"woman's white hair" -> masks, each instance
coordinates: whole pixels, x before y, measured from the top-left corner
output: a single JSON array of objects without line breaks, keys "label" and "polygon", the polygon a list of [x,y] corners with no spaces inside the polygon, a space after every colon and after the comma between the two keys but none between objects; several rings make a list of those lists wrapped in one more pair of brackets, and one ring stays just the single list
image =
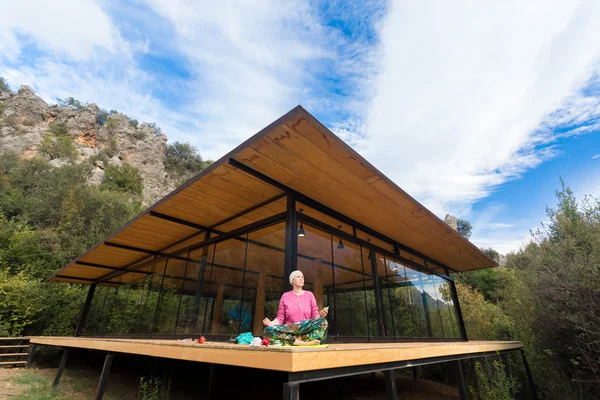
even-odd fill
[{"label": "woman's white hair", "polygon": [[302,272],[298,270],[296,270],[290,273],[292,274],[289,275],[289,279],[290,285],[294,286],[293,285],[293,281],[297,274],[302,274]]}]

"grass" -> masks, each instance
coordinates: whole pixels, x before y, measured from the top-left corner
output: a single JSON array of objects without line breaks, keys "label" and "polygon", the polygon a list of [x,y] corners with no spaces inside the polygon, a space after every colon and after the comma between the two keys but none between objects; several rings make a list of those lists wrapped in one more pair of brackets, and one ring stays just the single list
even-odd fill
[{"label": "grass", "polygon": [[[9,382],[17,393],[11,395],[10,399],[21,400],[80,400],[94,398],[99,376],[95,371],[65,371],[57,388],[52,388],[52,384],[57,369],[31,369],[30,370],[20,369],[15,376],[4,379],[4,382]],[[107,392],[104,398],[108,400],[117,400],[130,399],[133,397]]]}]

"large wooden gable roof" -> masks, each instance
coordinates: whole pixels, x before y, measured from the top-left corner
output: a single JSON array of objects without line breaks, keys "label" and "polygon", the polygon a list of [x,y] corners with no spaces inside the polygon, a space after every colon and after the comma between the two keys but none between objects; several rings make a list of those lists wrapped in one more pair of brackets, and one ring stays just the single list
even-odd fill
[{"label": "large wooden gable roof", "polygon": [[[285,211],[284,190],[249,174],[231,164],[246,166],[418,252],[457,271],[465,271],[493,267],[497,264],[385,176],[299,105],[148,209],[139,216],[54,274],[50,280],[89,284],[114,272],[202,241],[205,227],[217,228],[225,227],[224,223],[245,225]],[[236,214],[265,203],[269,204],[234,220]]]}]

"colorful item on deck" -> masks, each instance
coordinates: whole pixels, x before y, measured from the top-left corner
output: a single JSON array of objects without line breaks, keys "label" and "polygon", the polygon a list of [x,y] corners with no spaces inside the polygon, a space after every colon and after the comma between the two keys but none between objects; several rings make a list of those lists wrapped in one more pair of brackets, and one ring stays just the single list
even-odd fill
[{"label": "colorful item on deck", "polygon": [[326,340],[327,336],[328,323],[326,318],[316,318],[287,324],[267,327],[264,330],[264,336],[268,337],[271,341],[279,340],[283,343],[289,345],[293,345],[296,340],[299,339],[305,342],[309,342],[315,340],[319,340],[321,344]]}]

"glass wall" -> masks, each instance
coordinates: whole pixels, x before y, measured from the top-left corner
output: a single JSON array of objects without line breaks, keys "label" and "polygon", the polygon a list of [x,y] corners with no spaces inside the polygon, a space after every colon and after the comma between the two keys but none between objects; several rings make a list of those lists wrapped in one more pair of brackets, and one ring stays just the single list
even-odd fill
[{"label": "glass wall", "polygon": [[284,255],[285,223],[279,223],[204,247],[176,257],[165,259],[150,267],[121,275],[113,284],[123,283],[117,287],[99,287],[94,296],[84,334],[93,335],[158,337],[188,337],[203,334],[234,336],[246,331],[253,331],[258,335],[262,333],[262,321],[266,315],[272,319],[276,315],[280,297],[284,289]]},{"label": "glass wall", "polygon": [[[110,281],[114,287],[98,287],[94,296],[84,334],[89,335],[132,336],[166,338],[173,337],[197,337],[202,334],[229,338],[250,330],[257,336],[262,334],[264,317],[275,318],[287,280],[284,266],[286,223],[282,221],[190,251],[126,273]],[[313,292],[320,309],[329,306],[329,340],[403,340],[407,338],[461,338],[450,280],[426,270],[426,261],[403,250],[399,253],[393,244],[381,239],[311,208],[298,204],[297,242],[298,246],[297,268],[305,275],[305,289]],[[279,213],[285,205],[285,198],[281,198],[254,212],[251,219],[239,217],[226,223],[235,228],[254,219]],[[180,245],[185,246],[207,240],[203,234]]]}]

